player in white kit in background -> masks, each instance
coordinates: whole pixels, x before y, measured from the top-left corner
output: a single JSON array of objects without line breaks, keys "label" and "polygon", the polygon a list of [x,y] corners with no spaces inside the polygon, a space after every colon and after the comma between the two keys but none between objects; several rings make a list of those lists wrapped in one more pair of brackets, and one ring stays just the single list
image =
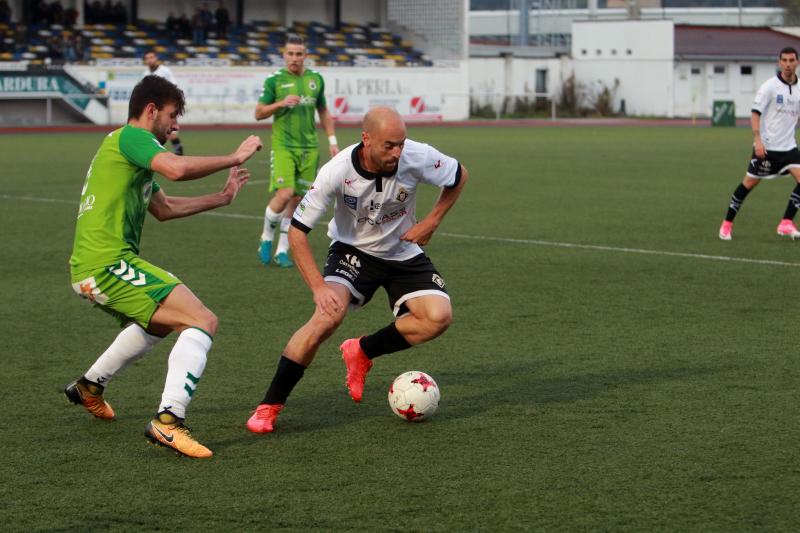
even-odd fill
[{"label": "player in white kit in background", "polygon": [[797,183],[790,197],[784,214],[776,230],[778,235],[800,240],[800,232],[792,222],[800,206],[800,151],[797,147],[795,131],[800,113],[800,89],[796,72],[798,65],[798,52],[793,48],[787,47],[780,50],[778,63],[779,69],[778,74],[764,82],[757,91],[751,114],[751,127],[754,139],[753,150],[747,172],[742,182],[733,193],[726,215],[719,229],[719,239],[731,241],[733,221],[746,197],[762,180],[775,178],[780,175],[791,174]]},{"label": "player in white kit in background", "polygon": [[[345,317],[348,309],[365,305],[380,286],[385,288],[396,319],[387,326],[370,335],[345,340],[340,347],[347,371],[346,385],[353,400],[361,402],[366,376],[375,357],[402,350],[435,338],[447,329],[452,319],[452,309],[444,280],[420,246],[427,244],[449,210],[457,200],[467,180],[467,171],[459,162],[428,145],[407,139],[405,123],[392,108],[378,107],[369,111],[364,118],[361,144],[347,147],[321,168],[313,185],[295,210],[289,236],[296,264],[304,280],[312,291],[316,308],[310,320],[295,332],[284,349],[273,379],[264,398],[247,423],[248,430],[258,433],[272,432],[277,417],[290,393],[312,361],[320,345],[334,333]],[[307,235],[324,214],[331,202],[335,202],[334,215],[328,226],[328,236],[333,239],[323,273],[316,267]],[[430,212],[417,223],[415,216],[416,190],[419,183],[441,187],[441,194]]]},{"label": "player in white kit in background", "polygon": [[[160,61],[155,51],[149,51],[144,54],[143,60],[147,68],[142,76],[153,75],[161,77],[177,85],[171,69],[162,63]],[[177,132],[173,132],[169,136],[175,155],[184,155],[184,150],[181,142],[178,136]]]}]

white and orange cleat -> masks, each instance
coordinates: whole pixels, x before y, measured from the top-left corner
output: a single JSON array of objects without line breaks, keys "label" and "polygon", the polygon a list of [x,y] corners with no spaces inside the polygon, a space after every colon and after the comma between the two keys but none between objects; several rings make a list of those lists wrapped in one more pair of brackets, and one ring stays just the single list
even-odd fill
[{"label": "white and orange cleat", "polygon": [[77,405],[82,405],[90,413],[95,417],[104,420],[115,420],[115,414],[113,408],[103,399],[102,389],[98,387],[99,392],[93,392],[85,385],[79,381],[75,381],[66,386],[64,390],[65,395],[69,401]]},{"label": "white and orange cleat", "polygon": [[194,458],[209,458],[213,455],[212,451],[198,442],[191,434],[190,430],[180,420],[173,423],[167,423],[161,422],[158,418],[154,418],[149,422],[145,428],[144,436],[154,444],[170,448],[182,455]]},{"label": "white and orange cleat", "polygon": [[347,369],[346,384],[351,397],[356,403],[362,400],[366,376],[372,367],[373,363],[364,352],[360,346],[360,338],[356,338],[346,340],[339,346]]},{"label": "white and orange cleat", "polygon": [[800,239],[800,232],[796,227],[791,219],[782,219],[777,228],[777,235],[782,236],[789,237],[794,240]]},{"label": "white and orange cleat", "polygon": [[721,225],[719,231],[719,239],[728,241],[732,240],[732,234],[731,236],[733,223],[734,222],[730,221],[724,220]]},{"label": "white and orange cleat", "polygon": [[284,405],[282,404],[260,404],[247,422],[247,427],[251,432],[258,433],[271,433],[274,429],[274,425],[278,416]]}]

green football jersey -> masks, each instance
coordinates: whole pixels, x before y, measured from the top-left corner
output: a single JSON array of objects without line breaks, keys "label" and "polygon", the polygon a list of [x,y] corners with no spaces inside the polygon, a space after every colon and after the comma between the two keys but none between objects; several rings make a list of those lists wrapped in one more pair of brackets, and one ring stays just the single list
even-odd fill
[{"label": "green football jersey", "polygon": [[127,253],[138,254],[142,229],[151,195],[160,189],[154,178],[150,165],[154,155],[167,151],[150,131],[127,125],[107,135],[91,162],[82,191],[70,264],[72,276],[85,271],[110,265]]},{"label": "green football jersey", "polygon": [[300,102],[294,107],[279,108],[274,115],[272,141],[272,148],[301,149],[318,149],[317,131],[315,125],[315,110],[327,107],[324,92],[324,82],[320,73],[306,68],[302,76],[297,76],[282,68],[271,75],[265,80],[262,93],[259,99],[259,103],[270,104],[283,100],[287,95],[295,95],[300,96]]}]

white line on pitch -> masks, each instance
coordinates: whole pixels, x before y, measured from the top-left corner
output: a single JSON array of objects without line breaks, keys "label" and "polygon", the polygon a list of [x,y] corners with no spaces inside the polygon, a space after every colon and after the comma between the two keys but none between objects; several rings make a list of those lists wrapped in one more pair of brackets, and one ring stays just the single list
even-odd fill
[{"label": "white line on pitch", "polygon": [[[727,256],[722,256],[683,252],[673,252],[667,251],[585,244],[529,239],[509,238],[462,234],[446,232],[438,232],[436,235],[459,239],[476,240],[517,244],[557,247],[589,250],[664,256],[740,263],[795,267],[800,267],[800,263],[761,259],[755,259]],[[71,200],[0,194],[0,199],[28,201],[47,203],[64,203],[77,205],[77,202]],[[199,214],[203,215],[237,219],[263,220],[263,216],[211,211]]]},{"label": "white line on pitch", "polygon": [[783,266],[800,267],[800,263],[771,260],[742,258],[737,257],[702,254],[683,252],[676,252],[596,245],[560,242],[529,239],[506,238],[459,234],[439,231],[438,235],[454,238],[533,245],[569,248],[616,252],[666,256],[745,263]]}]

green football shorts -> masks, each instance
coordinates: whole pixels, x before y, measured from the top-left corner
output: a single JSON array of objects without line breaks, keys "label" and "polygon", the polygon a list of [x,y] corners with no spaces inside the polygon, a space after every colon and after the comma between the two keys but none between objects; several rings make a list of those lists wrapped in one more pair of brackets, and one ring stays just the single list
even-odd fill
[{"label": "green football shorts", "polygon": [[174,275],[149,263],[133,254],[128,254],[117,262],[107,267],[92,270],[73,276],[72,283],[73,290],[80,296],[87,299],[99,308],[115,317],[123,326],[133,320],[146,330],[159,305],[181,281]]},{"label": "green football shorts", "polygon": [[304,150],[300,149],[279,149],[270,151],[270,192],[283,188],[293,188],[296,196],[304,196],[315,180],[319,159],[319,149]]}]

